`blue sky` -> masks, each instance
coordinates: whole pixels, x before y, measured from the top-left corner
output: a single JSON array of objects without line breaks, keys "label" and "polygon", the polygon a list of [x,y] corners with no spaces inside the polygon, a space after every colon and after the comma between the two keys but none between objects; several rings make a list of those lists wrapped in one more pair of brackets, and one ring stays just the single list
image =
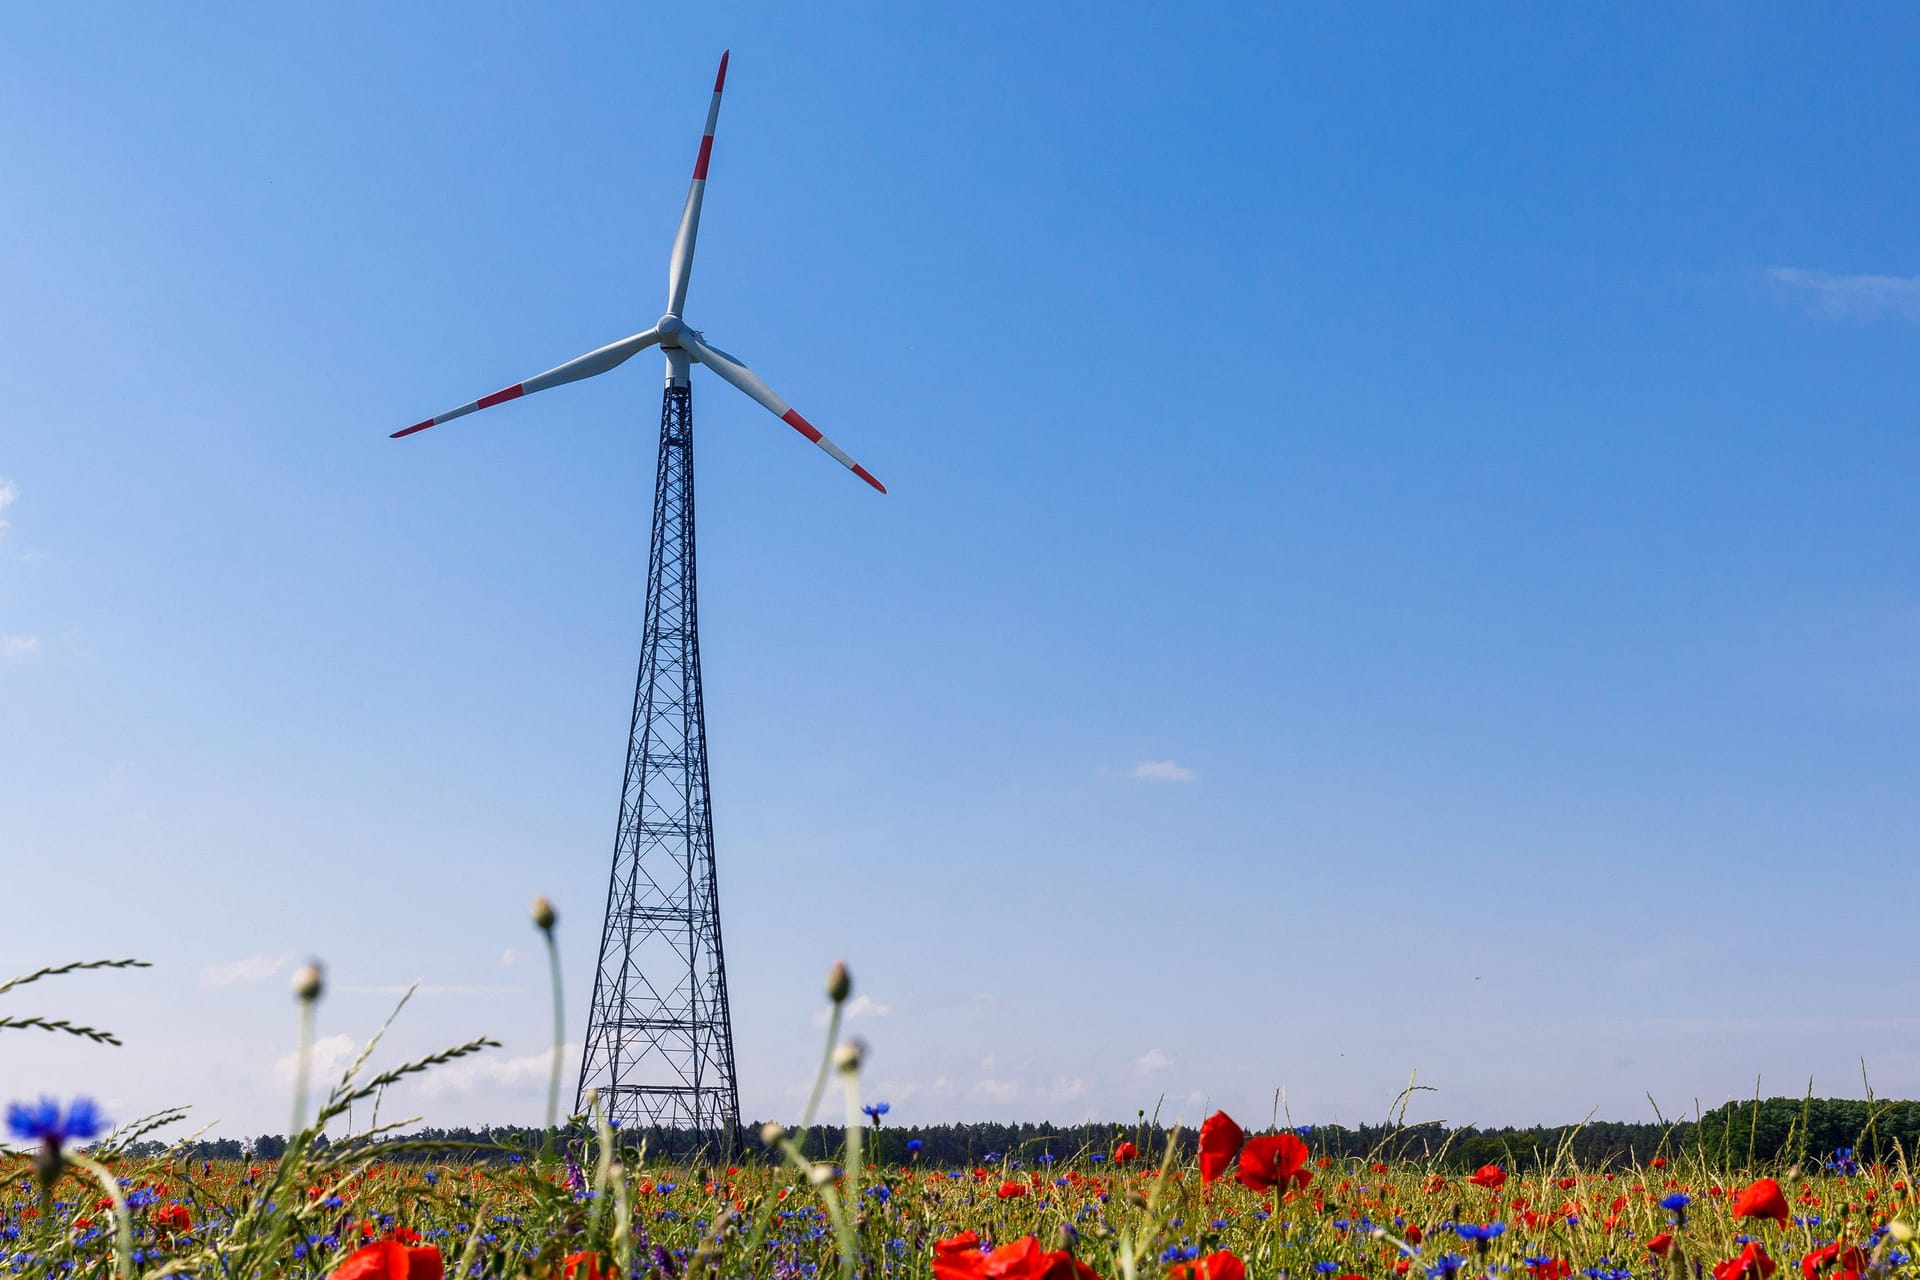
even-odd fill
[{"label": "blue sky", "polygon": [[1664,14],[1488,5],[1349,10],[1122,5],[714,6],[664,16],[612,5],[555,15],[512,6],[10,10],[0,17],[0,350],[0,843],[10,880],[6,965],[128,953],[156,967],[10,995],[9,1012],[61,1012],[119,1030],[124,1050],[8,1036],[6,1086],[97,1093],[122,1117],[178,1102],[240,1134],[283,1124],[293,959],[327,960],[326,1045],[369,1033],[407,982],[427,984],[390,1042],[399,1053],[490,1032],[505,1048],[387,1105],[441,1123],[534,1120],[543,1100],[546,997],[525,905],[539,891],[559,903],[576,1038],[600,919],[638,637],[658,395],[656,358],[398,443],[386,433],[651,324],[716,57],[734,50],[688,314],[891,487],[875,496],[742,396],[696,372],[702,617],[721,885],[745,1112],[790,1117],[817,1053],[818,979],[837,955],[854,967],[877,1093],[900,1120],[1125,1117],[1140,1107],[1265,1119],[1281,1086],[1297,1121],[1375,1119],[1416,1069],[1423,1115],[1494,1124],[1641,1117],[1766,1091],[1842,1093],[1920,1093],[1920,1023],[1906,1007],[1902,917],[1920,837],[1920,525],[1911,503],[1920,320],[1911,13],[1700,8]]}]

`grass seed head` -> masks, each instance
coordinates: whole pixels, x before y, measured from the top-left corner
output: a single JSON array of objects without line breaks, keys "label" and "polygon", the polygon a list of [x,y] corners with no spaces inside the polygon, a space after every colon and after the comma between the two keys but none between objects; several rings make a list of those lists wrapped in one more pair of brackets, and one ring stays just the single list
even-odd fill
[{"label": "grass seed head", "polygon": [[556,925],[557,913],[550,899],[543,895],[538,895],[533,901],[531,914],[533,922],[541,931],[550,933]]}]

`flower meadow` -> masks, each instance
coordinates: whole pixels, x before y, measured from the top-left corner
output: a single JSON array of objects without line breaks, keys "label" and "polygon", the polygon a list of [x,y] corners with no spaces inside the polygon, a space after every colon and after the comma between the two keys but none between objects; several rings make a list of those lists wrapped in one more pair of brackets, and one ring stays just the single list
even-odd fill
[{"label": "flower meadow", "polygon": [[[709,1159],[663,1158],[609,1125],[595,1100],[588,1115],[549,1124],[540,1140],[520,1148],[409,1139],[403,1122],[325,1140],[322,1132],[403,1079],[491,1046],[484,1039],[374,1072],[380,1033],[305,1120],[305,1080],[296,1089],[293,1133],[279,1159],[203,1160],[153,1140],[183,1119],[177,1109],[114,1127],[90,1100],[32,1096],[11,1101],[0,1168],[0,1269],[17,1276],[233,1280],[438,1280],[467,1276],[564,1280],[885,1277],[943,1280],[1553,1280],[1793,1280],[1872,1280],[1920,1274],[1913,1260],[1913,1178],[1898,1144],[1886,1159],[1831,1158],[1776,1168],[1726,1168],[1694,1149],[1582,1168],[1565,1145],[1516,1170],[1497,1163],[1456,1171],[1436,1155],[1343,1154],[1317,1149],[1312,1128],[1249,1133],[1223,1112],[1152,1147],[1143,1131],[1118,1128],[1068,1151],[1057,1135],[961,1165],[922,1162],[919,1142],[874,1144],[889,1108],[859,1091],[864,1046],[838,1037],[851,980],[836,966],[826,1048],[802,1124],[772,1125]],[[819,1101],[836,1081],[845,1103],[844,1141],[826,1158],[806,1155]],[[0,1017],[0,1030],[30,1027],[117,1044],[110,1033],[49,1019]],[[313,968],[296,979],[304,1044],[324,981]],[[54,967],[0,986],[0,992],[79,969],[130,966],[117,961]],[[551,945],[552,909],[535,914]]]}]

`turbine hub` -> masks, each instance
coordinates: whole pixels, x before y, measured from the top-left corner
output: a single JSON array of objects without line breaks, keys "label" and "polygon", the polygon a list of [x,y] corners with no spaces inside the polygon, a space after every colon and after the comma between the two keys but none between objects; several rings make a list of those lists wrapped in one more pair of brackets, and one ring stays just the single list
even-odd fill
[{"label": "turbine hub", "polygon": [[661,317],[657,324],[657,328],[662,346],[670,346],[677,345],[675,338],[688,327],[678,315],[669,314]]}]

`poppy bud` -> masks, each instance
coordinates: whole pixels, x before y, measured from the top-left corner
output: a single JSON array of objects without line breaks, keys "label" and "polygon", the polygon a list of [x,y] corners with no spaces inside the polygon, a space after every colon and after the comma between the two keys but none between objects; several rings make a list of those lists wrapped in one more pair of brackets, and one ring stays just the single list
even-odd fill
[{"label": "poppy bud", "polygon": [[532,920],[541,931],[550,933],[556,924],[557,914],[552,902],[544,895],[539,895],[534,900],[532,906]]},{"label": "poppy bud", "polygon": [[760,1138],[764,1146],[773,1147],[785,1136],[785,1129],[776,1122],[766,1122],[760,1130]]},{"label": "poppy bud", "polygon": [[292,989],[297,998],[304,1002],[312,1002],[318,999],[324,988],[324,974],[322,966],[317,961],[310,962],[294,975]]},{"label": "poppy bud", "polygon": [[837,960],[830,970],[826,984],[826,990],[829,997],[836,1005],[848,999],[851,989],[850,975],[844,960]]},{"label": "poppy bud", "polygon": [[843,1074],[851,1075],[859,1071],[864,1056],[865,1048],[864,1042],[856,1038],[843,1041],[834,1049],[833,1064],[836,1070]]}]

